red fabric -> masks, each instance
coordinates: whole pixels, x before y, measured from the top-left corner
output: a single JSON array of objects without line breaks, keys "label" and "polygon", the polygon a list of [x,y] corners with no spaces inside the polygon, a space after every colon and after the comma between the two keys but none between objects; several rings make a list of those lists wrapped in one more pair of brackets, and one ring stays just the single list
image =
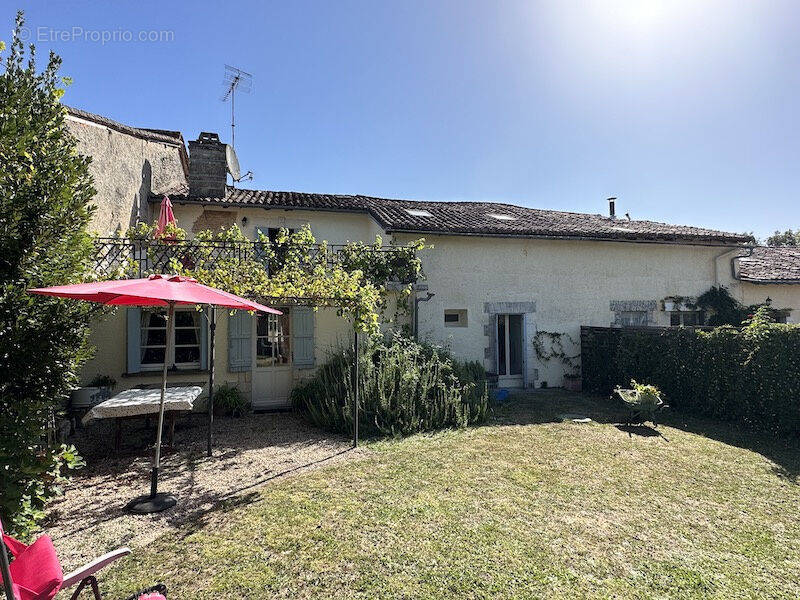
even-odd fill
[{"label": "red fabric", "polygon": [[63,574],[50,536],[41,536],[29,547],[3,533],[3,540],[9,548],[14,558],[10,565],[10,571],[14,591],[20,600],[51,600],[59,590],[63,581]]},{"label": "red fabric", "polygon": [[147,278],[139,279],[107,281],[32,289],[28,290],[30,293],[92,301],[112,305],[143,306],[166,306],[170,301],[182,305],[192,305],[205,304],[234,309],[259,311],[267,313],[282,314],[280,311],[226,292],[199,283],[194,279],[180,276],[152,275]]},{"label": "red fabric", "polygon": [[166,228],[168,224],[177,225],[173,212],[172,204],[168,197],[164,196],[160,206],[160,211],[156,229],[154,236],[157,239],[165,237]]}]

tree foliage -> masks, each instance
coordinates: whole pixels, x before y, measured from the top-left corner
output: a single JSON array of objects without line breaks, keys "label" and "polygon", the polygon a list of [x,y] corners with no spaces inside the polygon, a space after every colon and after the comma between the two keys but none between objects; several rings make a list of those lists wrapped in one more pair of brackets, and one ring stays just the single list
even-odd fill
[{"label": "tree foliage", "polygon": [[767,245],[772,247],[785,246],[800,246],[800,230],[794,231],[792,229],[788,229],[782,232],[776,230],[773,235],[769,236],[767,239]]},{"label": "tree foliage", "polygon": [[94,192],[88,169],[89,159],[78,155],[76,145],[65,126],[65,111],[60,102],[63,91],[58,75],[61,60],[51,52],[46,68],[37,74],[34,46],[30,46],[27,58],[19,35],[24,19],[19,12],[8,56],[0,55],[4,71],[0,78],[0,361],[0,518],[19,532],[32,526],[58,480],[60,456],[77,465],[72,454],[45,442],[43,435],[55,410],[65,398],[87,353],[88,324],[93,308],[86,303],[30,296],[25,289],[79,281],[93,259],[93,244],[87,229],[92,210],[89,204]]}]

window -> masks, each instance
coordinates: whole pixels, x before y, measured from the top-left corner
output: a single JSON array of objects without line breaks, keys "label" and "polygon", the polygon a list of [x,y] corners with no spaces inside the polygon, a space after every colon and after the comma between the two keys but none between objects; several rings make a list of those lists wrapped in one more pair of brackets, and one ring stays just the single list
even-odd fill
[{"label": "window", "polygon": [[[270,227],[266,229],[258,229],[257,231],[262,234],[265,234],[269,241],[275,257],[268,263],[268,271],[274,272],[280,269],[283,265],[287,251],[286,244],[278,244],[277,241],[281,228],[274,227]],[[265,258],[264,253],[261,247],[257,245],[255,251],[257,259],[262,260]],[[286,229],[290,235],[296,232],[293,228]]]},{"label": "window", "polygon": [[[196,309],[175,309],[175,320],[174,337],[171,352],[167,362],[168,366],[180,369],[200,368],[200,331],[201,315]],[[167,322],[165,310],[143,310],[141,314],[141,370],[158,370],[163,368],[166,349]]]},{"label": "window", "polygon": [[256,345],[256,357],[258,367],[288,365],[291,361],[289,308],[284,307],[279,309],[284,313],[282,315],[268,314],[259,314],[257,318]]},{"label": "window", "polygon": [[647,311],[619,311],[617,314],[617,323],[623,327],[642,327],[647,326]]},{"label": "window", "polygon": [[430,217],[434,216],[427,210],[421,209],[404,209],[408,214],[412,216],[426,217]]},{"label": "window", "polygon": [[670,326],[697,326],[702,325],[702,320],[699,311],[672,311],[670,314]]},{"label": "window", "polygon": [[444,323],[445,327],[467,327],[467,309],[445,309],[444,314]]}]

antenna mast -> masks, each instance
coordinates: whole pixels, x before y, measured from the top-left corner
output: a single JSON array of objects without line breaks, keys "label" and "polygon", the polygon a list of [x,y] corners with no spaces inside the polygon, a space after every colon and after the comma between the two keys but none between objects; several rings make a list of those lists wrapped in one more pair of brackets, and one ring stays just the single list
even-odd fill
[{"label": "antenna mast", "polygon": [[252,89],[252,75],[238,68],[225,64],[224,83],[227,89],[221,99],[223,103],[230,99],[231,101],[231,146],[235,148],[235,96],[237,91],[249,94]]}]

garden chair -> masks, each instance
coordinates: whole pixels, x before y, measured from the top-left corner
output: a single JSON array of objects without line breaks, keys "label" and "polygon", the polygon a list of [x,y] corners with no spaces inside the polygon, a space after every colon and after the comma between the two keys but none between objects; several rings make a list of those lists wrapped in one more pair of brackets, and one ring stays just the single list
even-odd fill
[{"label": "garden chair", "polygon": [[[0,542],[0,561],[2,568],[0,576],[6,595],[10,594],[16,600],[50,600],[61,590],[78,585],[69,600],[75,600],[86,586],[90,586],[96,600],[102,600],[95,575],[101,569],[131,552],[128,548],[123,547],[101,556],[80,568],[64,576],[50,536],[42,536],[29,546],[4,533],[0,521],[0,535],[4,544]],[[9,566],[6,547],[14,558]],[[165,592],[162,585],[147,591],[154,591]]]}]

